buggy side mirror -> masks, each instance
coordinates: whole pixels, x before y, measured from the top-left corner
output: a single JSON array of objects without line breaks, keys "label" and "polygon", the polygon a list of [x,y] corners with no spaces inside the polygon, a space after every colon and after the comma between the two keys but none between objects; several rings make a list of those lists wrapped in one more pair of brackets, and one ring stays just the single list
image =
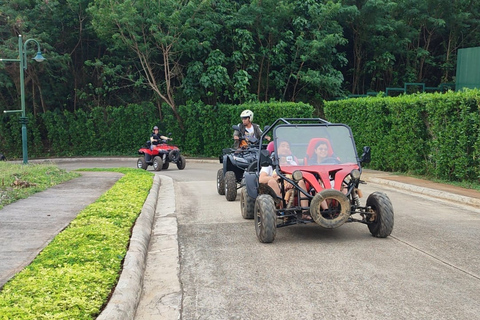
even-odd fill
[{"label": "buggy side mirror", "polygon": [[267,150],[261,150],[260,153],[260,166],[264,167],[272,165],[272,161],[270,156],[270,152]]},{"label": "buggy side mirror", "polygon": [[363,149],[363,154],[361,155],[360,162],[363,163],[370,163],[371,159],[371,148],[368,146],[364,146]]}]

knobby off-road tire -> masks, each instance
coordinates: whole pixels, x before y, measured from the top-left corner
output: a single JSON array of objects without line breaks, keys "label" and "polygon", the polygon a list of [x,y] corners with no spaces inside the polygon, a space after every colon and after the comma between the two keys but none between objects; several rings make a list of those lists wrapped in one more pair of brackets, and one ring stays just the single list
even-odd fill
[{"label": "knobby off-road tire", "polygon": [[163,170],[165,170],[169,168],[169,163],[171,162],[167,161],[163,164],[162,169]]},{"label": "knobby off-road tire", "polygon": [[236,181],[236,177],[234,172],[232,171],[227,171],[224,178],[225,184],[225,195],[227,200],[230,201],[235,201],[237,194]]},{"label": "knobby off-road tire", "polygon": [[249,196],[246,188],[242,186],[240,200],[242,217],[245,219],[253,219],[254,217],[255,203],[255,199]]},{"label": "knobby off-road tire", "polygon": [[254,217],[256,234],[259,241],[263,243],[270,243],[275,240],[276,232],[276,217],[275,206],[273,198],[270,195],[262,194],[256,198],[254,210]]},{"label": "knobby off-road tire", "polygon": [[163,166],[163,161],[161,157],[159,156],[155,156],[153,160],[153,167],[155,171],[161,171]]},{"label": "knobby off-road tire", "polygon": [[392,204],[390,200],[386,194],[382,192],[375,192],[370,194],[367,200],[366,205],[372,209],[376,213],[376,218],[374,222],[368,225],[369,230],[372,235],[380,238],[384,238],[390,235],[393,229],[394,223],[394,213]]},{"label": "knobby off-road tire", "polygon": [[[336,228],[344,224],[348,219],[350,215],[350,203],[347,197],[340,191],[332,189],[326,189],[315,195],[311,202],[310,213],[316,223],[325,228],[330,228],[328,229]],[[321,202],[326,201],[328,205],[328,209],[324,210],[321,209]]]},{"label": "knobby off-road tire", "polygon": [[185,168],[186,164],[186,160],[184,156],[183,155],[179,155],[179,157],[176,164],[177,164],[177,167],[179,170],[183,170]]},{"label": "knobby off-road tire", "polygon": [[137,161],[137,168],[145,170],[148,168],[148,165],[146,161],[144,156],[140,157],[139,158]]},{"label": "knobby off-road tire", "polygon": [[219,195],[225,195],[225,182],[224,178],[223,169],[219,169],[217,172],[217,191]]}]

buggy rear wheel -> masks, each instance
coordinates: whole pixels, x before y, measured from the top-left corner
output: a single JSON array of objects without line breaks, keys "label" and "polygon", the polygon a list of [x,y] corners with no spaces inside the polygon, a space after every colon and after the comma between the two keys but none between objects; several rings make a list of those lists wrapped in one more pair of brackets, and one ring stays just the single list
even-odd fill
[{"label": "buggy rear wheel", "polygon": [[225,195],[227,200],[230,201],[234,201],[236,198],[237,194],[236,181],[236,177],[234,172],[232,171],[227,171],[225,175],[224,182],[225,180]]},{"label": "buggy rear wheel", "polygon": [[260,242],[265,243],[270,243],[274,241],[276,234],[276,219],[275,204],[273,199],[270,195],[262,194],[256,198],[254,210],[255,228],[257,237]]},{"label": "buggy rear wheel", "polygon": [[[344,224],[349,218],[351,209],[349,199],[340,191],[332,189],[325,189],[313,197],[310,208],[310,213],[316,223],[325,228],[336,228]],[[326,209],[322,209],[322,204],[327,207]]]},{"label": "buggy rear wheel", "polygon": [[384,238],[390,235],[393,229],[394,223],[394,215],[392,203],[386,194],[382,192],[374,192],[368,196],[366,204],[368,208],[369,206],[373,212],[374,219],[372,223],[368,225],[369,230],[372,235],[380,238]]},{"label": "buggy rear wheel", "polygon": [[185,168],[186,164],[186,160],[184,156],[183,155],[179,155],[178,159],[176,165],[177,163],[177,167],[179,170],[183,170]]},{"label": "buggy rear wheel", "polygon": [[223,169],[219,169],[217,172],[217,191],[219,195],[225,195],[225,182],[224,178]]},{"label": "buggy rear wheel", "polygon": [[155,171],[161,171],[163,166],[163,161],[161,157],[159,156],[155,156],[153,160],[153,167]]},{"label": "buggy rear wheel", "polygon": [[145,170],[148,168],[148,165],[146,161],[144,156],[140,157],[139,157],[137,161],[137,168]]},{"label": "buggy rear wheel", "polygon": [[240,200],[242,217],[245,219],[253,219],[254,217],[255,201],[255,199],[249,196],[246,187],[242,187],[240,195]]}]

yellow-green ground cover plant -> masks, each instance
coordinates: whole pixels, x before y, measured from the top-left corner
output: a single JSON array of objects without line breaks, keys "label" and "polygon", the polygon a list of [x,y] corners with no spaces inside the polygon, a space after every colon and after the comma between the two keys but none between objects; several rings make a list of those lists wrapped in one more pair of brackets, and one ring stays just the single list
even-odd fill
[{"label": "yellow-green ground cover plant", "polygon": [[[126,254],[132,229],[147,197],[153,182],[152,173],[138,169],[119,168],[109,170],[125,174],[114,185],[95,202],[85,208],[34,260],[31,264],[4,285],[0,293],[0,319],[95,319],[107,302],[110,294],[114,288],[121,272],[123,260]],[[93,169],[101,172],[107,169]]]}]

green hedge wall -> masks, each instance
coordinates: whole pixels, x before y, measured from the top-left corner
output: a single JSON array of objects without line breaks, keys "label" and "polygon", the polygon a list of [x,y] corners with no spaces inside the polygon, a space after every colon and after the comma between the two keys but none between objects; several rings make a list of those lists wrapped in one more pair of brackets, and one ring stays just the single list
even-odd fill
[{"label": "green hedge wall", "polygon": [[[57,111],[40,114],[35,117],[28,113],[27,138],[29,158],[35,158],[57,156],[125,155],[133,156],[137,154],[137,150],[149,139],[152,126],[158,125],[162,135],[172,134],[173,141],[186,155],[214,157],[220,155],[222,149],[233,145],[232,126],[241,122],[239,115],[245,109],[251,109],[254,113],[254,122],[259,124],[262,128],[280,117],[312,117],[313,109],[310,105],[301,103],[281,103],[277,102],[237,105],[225,105],[211,106],[190,102],[186,105],[178,107],[178,111],[182,119],[182,127],[177,121],[168,107],[163,108],[164,121],[160,121],[158,110],[153,104],[131,105],[124,107],[97,107],[89,111],[78,110],[74,113]],[[18,114],[2,116],[0,123],[0,153],[4,153],[8,159],[22,158],[21,131]]]},{"label": "green hedge wall", "polygon": [[480,175],[479,160],[480,145],[479,136],[479,113],[480,91],[476,90],[467,91],[429,94],[404,95],[397,97],[373,97],[326,102],[324,109],[327,120],[334,122],[340,122],[348,124],[352,128],[359,153],[364,145],[372,146],[372,163],[368,166],[373,169],[414,173],[454,181],[477,181]]}]

